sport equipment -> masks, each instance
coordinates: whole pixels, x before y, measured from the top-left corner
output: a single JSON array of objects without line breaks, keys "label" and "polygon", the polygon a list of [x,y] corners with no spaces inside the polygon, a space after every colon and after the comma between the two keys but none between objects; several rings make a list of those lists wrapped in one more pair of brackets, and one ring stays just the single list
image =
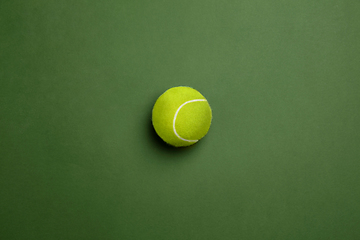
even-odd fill
[{"label": "sport equipment", "polygon": [[171,88],[164,92],[156,101],[152,111],[152,123],[156,132],[162,140],[171,145],[177,147],[184,147],[189,146],[197,142],[206,135],[210,127],[212,118],[212,112],[210,106],[204,96],[196,90],[190,87],[180,86]]}]

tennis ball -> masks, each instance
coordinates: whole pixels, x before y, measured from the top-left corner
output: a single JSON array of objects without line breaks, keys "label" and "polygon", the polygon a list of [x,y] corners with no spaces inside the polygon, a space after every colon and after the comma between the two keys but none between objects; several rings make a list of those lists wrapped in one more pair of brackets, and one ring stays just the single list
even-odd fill
[{"label": "tennis ball", "polygon": [[152,123],[156,132],[162,140],[171,145],[177,147],[182,147],[189,146],[197,142],[206,135],[210,127],[212,118],[212,111],[205,97],[196,90],[190,87],[179,86],[171,88],[164,92],[156,101],[152,111]]}]

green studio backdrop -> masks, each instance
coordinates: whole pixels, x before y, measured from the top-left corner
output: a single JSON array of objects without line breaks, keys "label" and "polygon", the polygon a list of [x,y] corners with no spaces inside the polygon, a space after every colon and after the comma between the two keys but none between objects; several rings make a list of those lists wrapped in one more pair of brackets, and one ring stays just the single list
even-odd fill
[{"label": "green studio backdrop", "polygon": [[[37,0],[19,1],[1,0],[0,5],[0,240],[80,239],[163,240],[302,239],[352,240],[360,239],[360,135],[360,2],[355,0],[313,0],[292,1],[240,0],[151,1],[129,0]],[[178,85],[195,87],[208,99],[213,111],[213,121],[208,135],[193,147],[182,149],[170,148],[156,136],[151,124],[151,110],[158,96],[167,89]]]}]

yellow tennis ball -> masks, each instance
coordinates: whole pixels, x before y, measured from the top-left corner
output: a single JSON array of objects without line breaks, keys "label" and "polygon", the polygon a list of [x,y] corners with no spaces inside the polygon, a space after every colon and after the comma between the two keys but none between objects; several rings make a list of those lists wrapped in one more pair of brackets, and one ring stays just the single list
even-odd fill
[{"label": "yellow tennis ball", "polygon": [[181,86],[171,88],[164,92],[157,100],[152,111],[152,123],[156,132],[162,140],[169,144],[176,147],[182,147],[189,146],[195,143],[206,135],[210,127],[212,118],[212,112],[210,106],[204,96],[194,89],[190,87],[185,87]]}]

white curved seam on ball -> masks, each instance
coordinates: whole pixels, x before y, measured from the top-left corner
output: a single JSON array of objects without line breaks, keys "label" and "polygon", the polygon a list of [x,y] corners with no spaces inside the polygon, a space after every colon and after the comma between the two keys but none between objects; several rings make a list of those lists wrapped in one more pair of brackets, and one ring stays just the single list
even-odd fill
[{"label": "white curved seam on ball", "polygon": [[191,140],[183,138],[177,133],[175,126],[177,116],[179,112],[182,107],[189,103],[201,101],[208,101],[205,99],[193,99],[195,100],[191,100],[184,103],[178,108],[175,114],[173,121],[173,130],[176,136],[180,139],[187,142],[196,142],[199,140]]}]

